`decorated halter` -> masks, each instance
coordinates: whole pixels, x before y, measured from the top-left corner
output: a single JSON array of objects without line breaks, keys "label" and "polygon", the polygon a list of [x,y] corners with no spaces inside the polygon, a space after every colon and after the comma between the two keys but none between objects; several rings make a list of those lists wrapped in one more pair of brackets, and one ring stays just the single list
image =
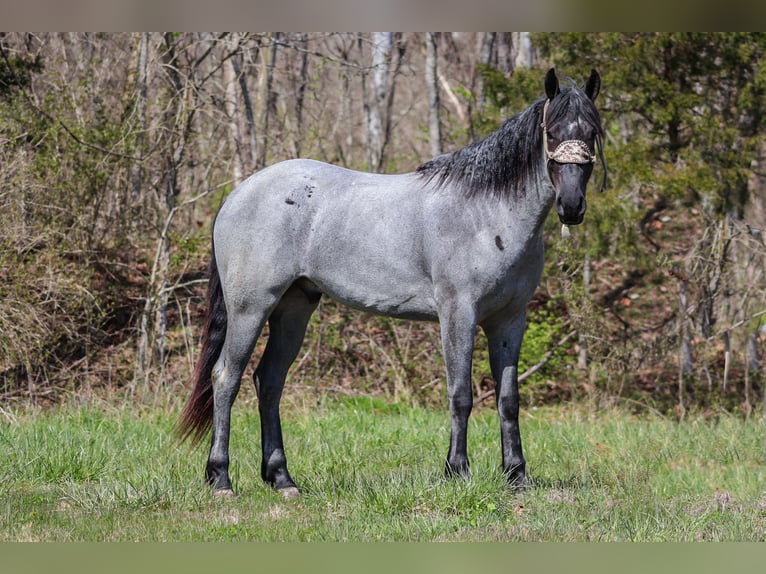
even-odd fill
[{"label": "decorated halter", "polygon": [[548,147],[547,128],[547,111],[550,101],[548,98],[544,104],[543,115],[543,120],[541,124],[543,131],[543,141],[544,151],[547,159],[563,164],[569,163],[582,164],[595,163],[596,159],[596,155],[591,153],[587,144],[581,140],[567,140],[562,142],[551,152]]},{"label": "decorated halter", "polygon": [[[551,152],[548,147],[547,128],[547,111],[550,100],[546,98],[543,111],[543,120],[541,124],[543,131],[543,144],[544,150],[547,160],[552,160],[561,164],[571,163],[576,164],[582,164],[595,163],[596,159],[596,155],[591,153],[587,144],[581,140],[566,140],[562,142]],[[570,236],[570,230],[568,225],[562,223],[561,232],[561,237],[567,240]]]}]

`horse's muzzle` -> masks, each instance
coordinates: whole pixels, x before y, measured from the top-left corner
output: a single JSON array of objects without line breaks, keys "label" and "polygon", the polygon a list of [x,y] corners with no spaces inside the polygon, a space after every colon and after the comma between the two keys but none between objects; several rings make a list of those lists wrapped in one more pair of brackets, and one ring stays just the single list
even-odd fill
[{"label": "horse's muzzle", "polygon": [[568,225],[577,225],[583,222],[586,209],[586,202],[584,194],[578,194],[576,197],[565,200],[559,195],[556,199],[555,207],[561,223]]},{"label": "horse's muzzle", "polygon": [[559,215],[560,222],[563,224],[571,226],[574,225],[578,225],[582,223],[584,219],[584,216],[580,216],[579,218],[575,219],[568,219]]}]

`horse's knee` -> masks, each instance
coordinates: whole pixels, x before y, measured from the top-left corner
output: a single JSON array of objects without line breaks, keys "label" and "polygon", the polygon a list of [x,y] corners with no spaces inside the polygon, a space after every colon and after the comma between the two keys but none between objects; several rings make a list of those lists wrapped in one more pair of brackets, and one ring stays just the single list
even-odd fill
[{"label": "horse's knee", "polygon": [[470,387],[466,390],[462,390],[450,393],[449,396],[449,407],[452,415],[459,418],[468,418],[471,413],[473,405],[473,399]]},{"label": "horse's knee", "polygon": [[455,402],[451,407],[451,412],[454,417],[462,420],[466,420],[469,418],[472,411],[472,402],[464,403],[466,402]]}]

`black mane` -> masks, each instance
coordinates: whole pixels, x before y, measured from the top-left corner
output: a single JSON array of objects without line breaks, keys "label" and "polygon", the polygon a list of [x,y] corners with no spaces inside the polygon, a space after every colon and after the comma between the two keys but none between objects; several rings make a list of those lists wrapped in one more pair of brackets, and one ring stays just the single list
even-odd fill
[{"label": "black mane", "polygon": [[[419,166],[416,172],[438,188],[448,184],[458,185],[467,196],[516,197],[523,196],[529,187],[541,184],[546,176],[543,150],[541,122],[545,98],[540,98],[524,111],[508,119],[493,133],[456,151],[440,155]],[[596,128],[598,135],[602,133],[600,118],[597,110],[585,93],[576,87],[564,88],[549,104],[547,121],[550,126],[567,115],[579,116]]]}]

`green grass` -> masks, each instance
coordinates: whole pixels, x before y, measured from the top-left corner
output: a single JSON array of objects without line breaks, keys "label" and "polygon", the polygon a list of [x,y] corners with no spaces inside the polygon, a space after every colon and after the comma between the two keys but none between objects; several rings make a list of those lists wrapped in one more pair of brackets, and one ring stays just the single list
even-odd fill
[{"label": "green grass", "polygon": [[495,413],[488,409],[472,415],[469,440],[473,479],[444,479],[442,469],[448,436],[448,413],[367,398],[324,399],[310,409],[285,409],[283,420],[290,470],[303,492],[302,500],[286,502],[259,481],[259,426],[253,405],[235,405],[232,440],[232,478],[239,495],[233,499],[215,499],[200,480],[206,452],[177,446],[170,430],[175,416],[159,411],[120,410],[91,406],[6,416],[0,424],[0,540],[92,541],[111,540],[131,541],[248,540],[271,541],[485,541],[672,541],[705,540],[756,541],[766,540],[766,480],[762,421],[724,416],[715,421],[698,418],[681,423],[655,416],[639,417],[619,411],[591,411],[582,406],[547,408],[522,413],[522,430],[533,488],[518,493],[507,489],[499,469],[499,431]]}]

